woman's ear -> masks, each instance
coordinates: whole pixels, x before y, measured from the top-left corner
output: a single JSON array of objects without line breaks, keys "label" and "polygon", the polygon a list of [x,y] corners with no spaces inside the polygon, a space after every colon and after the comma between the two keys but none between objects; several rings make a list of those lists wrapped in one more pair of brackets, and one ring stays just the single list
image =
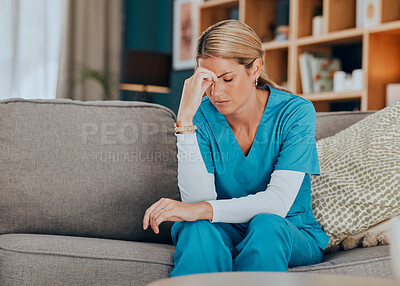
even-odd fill
[{"label": "woman's ear", "polygon": [[251,75],[255,77],[253,78],[258,78],[260,76],[262,67],[262,62],[260,58],[256,58],[258,59],[255,59],[251,68]]}]

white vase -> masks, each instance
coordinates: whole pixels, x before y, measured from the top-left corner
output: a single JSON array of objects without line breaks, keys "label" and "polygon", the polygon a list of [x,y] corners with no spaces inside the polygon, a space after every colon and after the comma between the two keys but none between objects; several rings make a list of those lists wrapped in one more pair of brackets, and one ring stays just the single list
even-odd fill
[{"label": "white vase", "polygon": [[399,282],[400,284],[400,216],[398,216],[392,219],[391,220],[391,243],[390,248],[391,258],[392,268],[392,272],[394,276]]}]

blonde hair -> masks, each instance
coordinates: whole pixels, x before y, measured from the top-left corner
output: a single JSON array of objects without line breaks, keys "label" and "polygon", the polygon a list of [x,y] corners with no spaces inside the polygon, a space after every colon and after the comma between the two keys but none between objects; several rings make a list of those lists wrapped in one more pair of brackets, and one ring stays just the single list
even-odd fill
[{"label": "blonde hair", "polygon": [[243,22],[236,20],[224,20],[213,25],[208,28],[202,33],[197,42],[196,55],[196,70],[199,66],[198,61],[200,58],[217,57],[235,60],[239,64],[244,66],[248,72],[256,58],[260,58],[262,62],[262,69],[256,88],[260,88],[267,84],[272,86],[275,88],[289,92],[288,90],[280,86],[270,79],[264,67],[264,53],[260,39],[254,31],[253,29]]}]

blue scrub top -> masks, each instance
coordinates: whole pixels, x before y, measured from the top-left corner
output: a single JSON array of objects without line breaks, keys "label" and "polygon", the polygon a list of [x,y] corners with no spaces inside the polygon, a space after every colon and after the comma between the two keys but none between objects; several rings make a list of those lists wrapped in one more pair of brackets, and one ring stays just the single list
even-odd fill
[{"label": "blue scrub top", "polygon": [[193,123],[197,126],[196,134],[200,150],[208,172],[214,173],[217,199],[228,199],[242,197],[262,191],[265,191],[274,170],[287,170],[300,171],[306,173],[295,201],[285,218],[311,235],[317,242],[320,248],[325,249],[329,242],[329,236],[325,234],[316,220],[312,211],[310,175],[320,175],[318,156],[315,141],[315,126],[316,114],[312,103],[302,97],[265,85],[264,89],[270,91],[270,95],[258,127],[253,144],[246,157],[224,115],[219,112],[206,95],[203,99],[200,106],[193,119]]}]

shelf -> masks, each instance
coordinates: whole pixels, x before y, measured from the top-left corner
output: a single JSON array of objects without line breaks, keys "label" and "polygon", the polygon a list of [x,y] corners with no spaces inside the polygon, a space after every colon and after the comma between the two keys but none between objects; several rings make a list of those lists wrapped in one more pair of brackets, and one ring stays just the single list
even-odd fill
[{"label": "shelf", "polygon": [[302,97],[311,101],[327,101],[353,99],[359,99],[362,97],[363,91],[340,92],[335,92],[331,91],[333,92],[314,93],[310,94],[303,94],[299,96],[303,96]]},{"label": "shelf", "polygon": [[384,32],[388,32],[392,33],[393,32],[399,34],[400,34],[400,20],[398,21],[396,21],[385,23],[379,26],[380,27],[371,28],[367,31],[370,33]]},{"label": "shelf", "polygon": [[341,31],[329,33],[329,34],[318,36],[310,36],[301,38],[296,41],[299,46],[305,46],[319,44],[325,44],[329,45],[340,44],[347,44],[361,42],[364,31],[363,29],[353,28],[354,29],[349,29]]},{"label": "shelf", "polygon": [[266,42],[262,43],[262,49],[265,50],[285,49],[286,49],[290,46],[289,41],[281,41],[283,42],[275,41],[269,41],[271,42]]},{"label": "shelf", "polygon": [[361,42],[363,34],[368,33],[387,32],[392,33],[396,33],[400,34],[400,21],[395,21],[383,24],[378,27],[360,29],[362,28],[355,28],[334,32],[329,33],[325,35],[317,36],[310,36],[299,38],[297,41],[297,45],[302,46],[320,44],[348,44],[352,43]]}]

